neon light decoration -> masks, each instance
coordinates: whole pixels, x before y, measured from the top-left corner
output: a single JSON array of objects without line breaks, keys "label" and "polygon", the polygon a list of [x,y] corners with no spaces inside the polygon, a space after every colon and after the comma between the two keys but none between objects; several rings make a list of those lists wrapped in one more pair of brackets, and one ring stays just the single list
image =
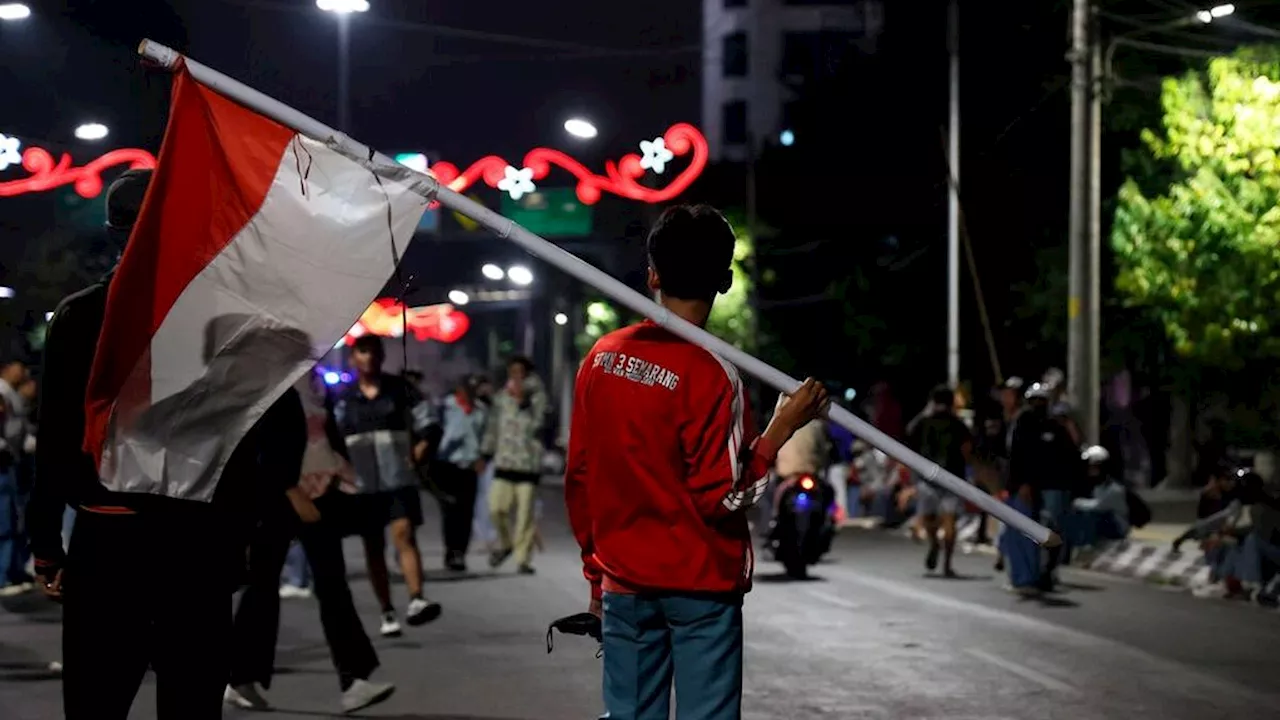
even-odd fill
[{"label": "neon light decoration", "polygon": [[128,164],[130,169],[152,169],[156,167],[156,158],[145,150],[129,148],[113,150],[80,167],[73,167],[71,155],[64,153],[56,161],[51,153],[40,147],[29,146],[19,154],[21,143],[17,138],[0,134],[0,172],[12,165],[20,165],[30,176],[25,178],[0,182],[0,197],[10,197],[28,193],[45,191],[65,185],[72,185],[77,194],[85,198],[94,198],[103,191],[102,172],[111,167]]},{"label": "neon light decoration", "polygon": [[442,304],[411,308],[403,316],[401,304],[392,298],[379,298],[370,305],[344,338],[345,344],[352,345],[359,336],[369,334],[385,337],[401,337],[404,324],[418,341],[434,340],[448,344],[461,339],[469,329],[469,317],[449,304]]},{"label": "neon light decoration", "polygon": [[[462,192],[481,180],[491,187],[507,192],[515,200],[536,191],[536,182],[548,177],[553,165],[565,170],[577,179],[576,192],[578,199],[586,205],[593,205],[607,192],[624,198],[650,203],[667,202],[684,192],[702,173],[708,163],[709,149],[705,138],[693,125],[682,123],[671,126],[662,136],[640,142],[641,155],[629,154],[616,161],[606,161],[604,176],[594,173],[565,153],[550,148],[535,148],[526,154],[520,168],[493,154],[482,158],[463,171],[449,162],[437,162],[427,171],[455,191]],[[676,156],[690,156],[689,165],[662,188],[646,188],[637,181],[649,171],[661,176]]]}]

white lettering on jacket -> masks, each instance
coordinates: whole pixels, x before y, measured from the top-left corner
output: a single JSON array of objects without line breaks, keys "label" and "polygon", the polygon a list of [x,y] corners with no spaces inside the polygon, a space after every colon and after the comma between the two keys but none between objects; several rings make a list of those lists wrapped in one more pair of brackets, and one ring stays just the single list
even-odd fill
[{"label": "white lettering on jacket", "polygon": [[612,351],[602,351],[595,355],[592,364],[593,371],[615,376],[647,386],[658,386],[671,391],[675,390],[680,380],[679,376],[665,368],[642,358]]}]

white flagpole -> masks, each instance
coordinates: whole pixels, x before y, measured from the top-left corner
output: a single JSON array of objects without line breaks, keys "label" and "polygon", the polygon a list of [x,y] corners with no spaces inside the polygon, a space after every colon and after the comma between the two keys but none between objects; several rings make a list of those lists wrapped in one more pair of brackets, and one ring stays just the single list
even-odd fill
[{"label": "white flagpole", "polygon": [[[800,382],[675,315],[618,280],[488,208],[452,190],[427,175],[419,174],[426,187],[434,188],[435,199],[448,208],[474,220],[502,238],[508,239],[527,251],[690,342],[710,350],[779,391],[789,393],[799,388]],[[146,39],[139,46],[139,55],[170,71],[184,65],[194,79],[245,106],[313,139],[333,144],[351,155],[402,168],[389,158],[310,117],[172,49]],[[938,466],[845,409],[833,403],[828,414],[830,420],[844,427],[869,444],[903,463],[922,477],[959,496],[1042,545],[1052,547],[1061,543],[1059,535]]]}]

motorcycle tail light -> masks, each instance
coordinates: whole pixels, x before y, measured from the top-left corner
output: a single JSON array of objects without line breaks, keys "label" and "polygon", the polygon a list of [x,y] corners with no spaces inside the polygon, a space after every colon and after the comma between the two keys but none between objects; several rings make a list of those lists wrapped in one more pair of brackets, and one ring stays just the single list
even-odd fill
[{"label": "motorcycle tail light", "polygon": [[814,480],[810,477],[805,477],[800,480],[800,485],[802,489],[806,490],[812,490],[815,485]]}]

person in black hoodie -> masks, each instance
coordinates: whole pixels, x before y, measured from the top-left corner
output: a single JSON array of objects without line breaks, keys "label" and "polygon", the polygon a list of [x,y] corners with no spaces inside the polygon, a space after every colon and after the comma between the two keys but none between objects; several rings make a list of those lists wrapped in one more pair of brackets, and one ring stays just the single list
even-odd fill
[{"label": "person in black hoodie", "polygon": [[[1084,472],[1083,462],[1070,428],[1053,415],[1050,405],[1052,389],[1036,382],[1026,393],[1028,404],[1012,431],[1010,446],[1010,475],[1007,491],[1035,510],[1032,516],[1038,516],[1042,523],[1059,532],[1063,531],[1067,515],[1071,509],[1071,490],[1077,486]],[[1063,547],[1049,549],[1047,561],[1041,572],[1039,585],[1042,590],[1051,590],[1054,584],[1054,576]]]},{"label": "person in black hoodie", "polygon": [[[281,494],[299,475],[305,441],[305,419],[296,394],[279,398],[240,442],[229,460],[212,502],[196,502],[149,494],[112,492],[102,484],[92,457],[83,451],[86,390],[103,321],[111,275],[60,302],[49,325],[44,353],[44,392],[38,425],[37,472],[26,519],[40,587],[46,595],[63,603],[63,689],[65,717],[69,720],[125,720],[148,667],[156,672],[158,717],[162,720],[214,720],[221,717],[223,691],[227,682],[231,628],[231,593],[244,581],[247,533],[254,521],[255,493]],[[118,240],[128,239],[150,180],[150,171],[130,171],[115,179],[107,193],[108,230]],[[62,523],[67,505],[78,511],[68,553],[63,552]]]}]

